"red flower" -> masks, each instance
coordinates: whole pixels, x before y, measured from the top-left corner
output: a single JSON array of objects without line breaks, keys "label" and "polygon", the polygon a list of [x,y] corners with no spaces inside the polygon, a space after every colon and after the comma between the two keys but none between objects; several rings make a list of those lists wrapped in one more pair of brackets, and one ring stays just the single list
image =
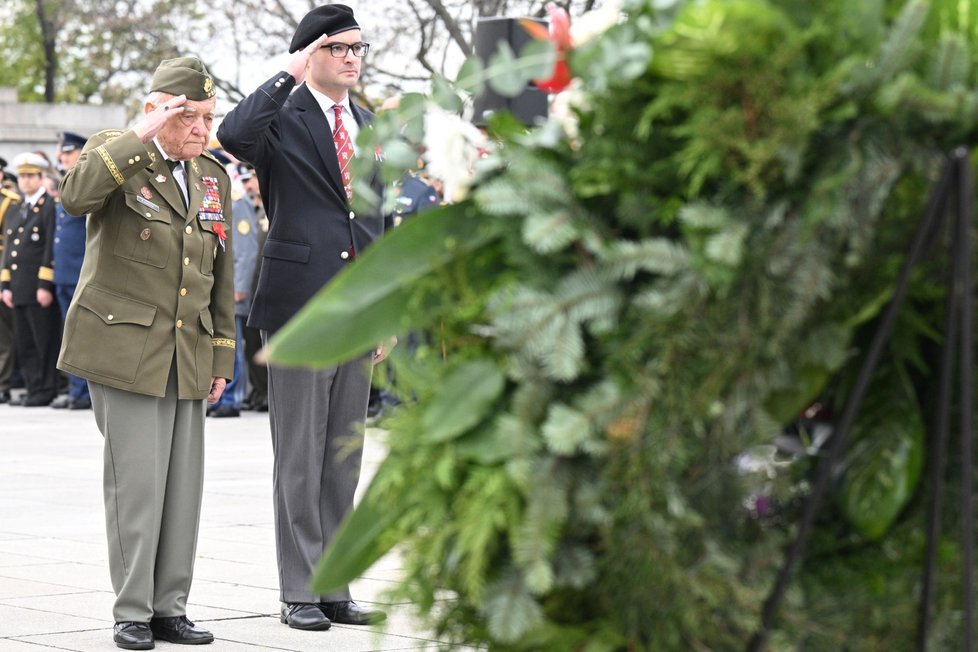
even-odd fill
[{"label": "red flower", "polygon": [[224,224],[221,222],[215,222],[213,231],[218,235],[220,242],[222,246],[227,237],[227,235],[224,229]]},{"label": "red flower", "polygon": [[551,2],[546,5],[546,9],[549,15],[549,30],[544,29],[540,24],[529,20],[521,21],[522,26],[533,36],[540,40],[550,40],[554,43],[556,51],[556,60],[553,72],[549,78],[534,80],[537,87],[542,90],[549,93],[556,93],[565,89],[570,83],[572,78],[570,70],[566,60],[566,53],[572,49],[573,44],[570,32],[570,19],[567,11]]}]

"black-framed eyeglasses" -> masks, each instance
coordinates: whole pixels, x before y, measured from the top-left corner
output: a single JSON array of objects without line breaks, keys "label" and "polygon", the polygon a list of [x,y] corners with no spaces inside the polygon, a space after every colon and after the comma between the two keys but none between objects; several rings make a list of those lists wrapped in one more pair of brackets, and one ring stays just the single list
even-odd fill
[{"label": "black-framed eyeglasses", "polygon": [[337,58],[345,58],[351,49],[355,56],[361,58],[366,55],[370,47],[370,43],[361,42],[350,44],[335,42],[322,44],[321,48],[328,48],[332,57]]}]

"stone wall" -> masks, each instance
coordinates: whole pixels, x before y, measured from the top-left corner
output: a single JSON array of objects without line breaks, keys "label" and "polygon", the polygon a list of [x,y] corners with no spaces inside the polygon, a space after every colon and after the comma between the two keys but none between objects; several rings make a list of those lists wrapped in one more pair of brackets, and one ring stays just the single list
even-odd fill
[{"label": "stone wall", "polygon": [[0,156],[11,162],[14,156],[25,151],[43,150],[54,162],[59,132],[66,130],[88,136],[102,129],[111,128],[124,128],[127,124],[125,107],[118,105],[89,105],[26,103],[17,103],[16,88],[0,88]]}]

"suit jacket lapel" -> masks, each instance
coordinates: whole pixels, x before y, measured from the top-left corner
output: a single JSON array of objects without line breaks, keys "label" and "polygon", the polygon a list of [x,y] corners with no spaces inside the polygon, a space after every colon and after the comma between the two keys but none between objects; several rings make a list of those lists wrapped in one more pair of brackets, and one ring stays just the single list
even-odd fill
[{"label": "suit jacket lapel", "polygon": [[300,117],[309,132],[315,147],[327,170],[332,184],[341,197],[345,197],[338,161],[329,124],[320,106],[304,84],[293,94],[296,108],[300,113]]}]

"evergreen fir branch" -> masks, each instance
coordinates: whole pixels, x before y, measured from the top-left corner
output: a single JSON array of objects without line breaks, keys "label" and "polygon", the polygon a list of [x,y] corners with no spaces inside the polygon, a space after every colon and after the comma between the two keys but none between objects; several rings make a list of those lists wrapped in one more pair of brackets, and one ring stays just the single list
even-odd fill
[{"label": "evergreen fir branch", "polygon": [[539,253],[551,253],[564,248],[578,237],[578,231],[574,224],[574,213],[570,210],[565,209],[546,213],[532,213],[524,220],[522,233],[524,242]]},{"label": "evergreen fir branch", "polygon": [[891,80],[912,66],[920,52],[919,37],[930,8],[926,0],[910,0],[902,9],[881,47],[871,74],[867,82],[872,86]]},{"label": "evergreen fir branch", "polygon": [[503,644],[515,644],[523,636],[544,622],[543,610],[528,590],[519,573],[513,569],[509,569],[502,577],[487,588],[484,607],[489,633],[492,639]]},{"label": "evergreen fir branch", "polygon": [[630,280],[640,271],[666,275],[672,275],[689,267],[689,255],[684,247],[672,240],[664,238],[654,238],[638,241],[621,240],[613,242],[600,254],[602,266],[617,279]]}]

